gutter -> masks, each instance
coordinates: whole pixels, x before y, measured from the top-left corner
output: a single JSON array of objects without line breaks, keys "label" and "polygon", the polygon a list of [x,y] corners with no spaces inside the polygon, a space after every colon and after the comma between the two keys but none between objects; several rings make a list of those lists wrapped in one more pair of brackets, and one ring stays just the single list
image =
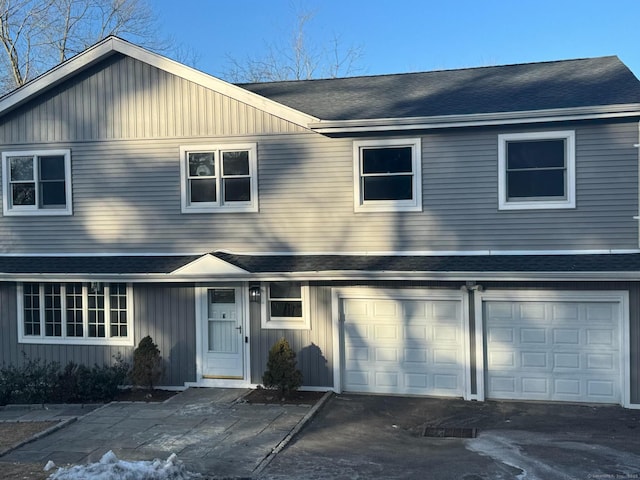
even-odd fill
[{"label": "gutter", "polygon": [[592,281],[605,282],[628,281],[640,281],[640,271],[564,272],[485,272],[471,271],[449,272],[391,271],[315,271],[313,272],[276,272],[225,274],[208,274],[186,275],[165,273],[107,274],[90,273],[82,274],[61,274],[43,273],[23,274],[15,273],[7,274],[0,273],[0,281],[31,282],[61,282],[84,281],[154,283],[207,283],[219,281],[234,282],[261,282],[294,280],[299,281],[395,281],[442,281],[465,282],[469,280],[488,282],[493,281],[536,281],[540,282],[565,281]]},{"label": "gutter", "polygon": [[309,123],[308,127],[315,132],[323,134],[353,133],[451,128],[526,124],[586,120],[608,119],[617,118],[640,117],[640,103],[629,104],[610,105],[524,111],[432,116],[404,118],[384,118],[349,120],[324,120]]}]

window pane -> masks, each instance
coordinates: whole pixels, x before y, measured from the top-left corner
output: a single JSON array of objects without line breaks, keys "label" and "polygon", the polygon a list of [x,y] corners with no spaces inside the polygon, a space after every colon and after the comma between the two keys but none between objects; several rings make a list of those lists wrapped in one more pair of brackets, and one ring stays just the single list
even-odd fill
[{"label": "window pane", "polygon": [[59,284],[44,284],[44,299],[45,307],[44,311],[45,321],[45,336],[52,336],[57,337],[62,335],[62,320],[61,297],[61,288]]},{"label": "window pane", "polygon": [[271,317],[302,317],[302,301],[270,301],[271,309]]},{"label": "window pane", "polygon": [[40,172],[40,180],[65,180],[65,160],[64,156],[44,156],[39,158]]},{"label": "window pane", "polygon": [[541,168],[557,167],[561,168],[565,166],[565,139],[557,140],[523,141],[507,142],[507,170],[516,169]]},{"label": "window pane", "polygon": [[565,197],[565,170],[548,170],[532,171],[527,171],[507,172],[507,190],[508,198],[549,197]]},{"label": "window pane", "polygon": [[214,304],[235,304],[235,289],[209,289],[209,303]]},{"label": "window pane", "polygon": [[54,181],[52,182],[44,182],[40,184],[41,194],[40,202],[43,207],[60,206],[66,206],[65,182]]},{"label": "window pane", "polygon": [[412,176],[403,175],[405,176],[390,176],[368,177],[363,177],[363,200],[411,200],[413,196]]},{"label": "window pane", "polygon": [[109,288],[110,312],[110,337],[127,337],[127,331],[126,290],[126,284],[120,283],[116,284],[110,284]]},{"label": "window pane", "polygon": [[98,284],[95,288],[91,287],[88,294],[88,331],[89,337],[105,337],[105,316],[104,307],[105,303],[104,294],[104,287],[102,284]]},{"label": "window pane", "polygon": [[41,334],[40,325],[40,311],[39,288],[39,284],[27,283],[23,285],[24,317],[24,335],[33,335],[38,336]]},{"label": "window pane", "polygon": [[362,171],[363,174],[388,173],[412,173],[412,147],[390,147],[388,148],[380,148],[362,149],[363,160]]},{"label": "window pane", "polygon": [[31,181],[35,180],[33,170],[33,157],[13,157],[9,159],[10,165],[10,181]]},{"label": "window pane", "polygon": [[16,206],[21,205],[23,206],[28,205],[35,205],[35,183],[20,183],[18,184],[12,184],[12,204]]},{"label": "window pane", "polygon": [[269,294],[270,298],[286,298],[284,299],[292,298],[297,299],[301,298],[301,284],[298,282],[274,282],[269,285],[270,290]]},{"label": "window pane", "polygon": [[203,153],[188,153],[189,175],[191,177],[215,176],[214,152],[207,152]]},{"label": "window pane", "polygon": [[192,179],[190,182],[190,202],[194,203],[197,202],[215,202],[217,197],[216,186],[215,179]]},{"label": "window pane", "polygon": [[249,151],[238,151],[234,152],[222,152],[223,164],[223,176],[236,175],[249,175]]},{"label": "window pane", "polygon": [[83,337],[84,332],[83,323],[83,307],[82,284],[78,283],[66,284],[66,335],[70,337]]},{"label": "window pane", "polygon": [[223,179],[224,185],[224,202],[232,202],[251,201],[251,191],[250,178],[246,178],[227,178]]}]

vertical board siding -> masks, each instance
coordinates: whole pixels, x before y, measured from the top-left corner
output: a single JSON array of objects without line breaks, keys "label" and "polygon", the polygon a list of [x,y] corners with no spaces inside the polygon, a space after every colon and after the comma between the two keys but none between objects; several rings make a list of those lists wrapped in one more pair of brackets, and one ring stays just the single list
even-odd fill
[{"label": "vertical board siding", "polygon": [[134,303],[136,344],[148,334],[157,345],[164,360],[165,370],[163,385],[182,386],[186,382],[196,381],[195,299],[195,291],[192,285],[136,284],[134,290]]},{"label": "vertical board siding", "polygon": [[[304,131],[301,127],[269,114],[199,85],[128,57],[114,56],[57,87],[3,118],[0,124],[0,143],[11,144],[81,141],[117,139],[213,136]],[[210,112],[220,112],[216,120]],[[256,131],[256,125],[262,125],[264,130]]]},{"label": "vertical board siding", "polygon": [[[161,385],[181,386],[196,379],[195,348],[195,311],[194,288],[188,285],[161,285],[135,284],[134,289],[134,329],[136,346],[144,336],[150,335],[159,348],[165,364],[165,371]],[[50,362],[54,361],[63,366],[72,361],[86,366],[113,364],[114,356],[120,353],[124,359],[131,364],[134,347],[90,345],[47,345],[18,343],[16,312],[16,284],[2,283],[0,287],[0,352],[2,364],[21,365],[26,358]]]},{"label": "vertical board siding", "polygon": [[120,354],[125,361],[130,362],[132,354],[132,347],[118,346],[86,345],[59,345],[18,343],[17,309],[16,286],[12,283],[0,283],[0,343],[2,364],[22,365],[26,359],[37,360],[44,362],[57,362],[63,367],[70,362],[89,366],[98,365],[113,365],[115,355]]},{"label": "vertical board siding", "polygon": [[310,287],[311,326],[310,330],[261,329],[261,304],[251,303],[250,313],[251,331],[250,347],[251,351],[251,382],[262,385],[262,375],[266,371],[269,349],[282,337],[286,338],[297,355],[297,367],[302,373],[304,386],[325,387],[333,387],[333,368],[331,304],[331,289]]}]

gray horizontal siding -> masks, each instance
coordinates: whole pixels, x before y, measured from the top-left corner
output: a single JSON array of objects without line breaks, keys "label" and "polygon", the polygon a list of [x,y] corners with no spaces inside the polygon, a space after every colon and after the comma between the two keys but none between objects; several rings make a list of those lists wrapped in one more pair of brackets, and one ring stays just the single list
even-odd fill
[{"label": "gray horizontal siding", "polygon": [[6,144],[64,141],[82,141],[104,139],[180,137],[185,136],[221,136],[254,133],[284,133],[302,130],[298,126],[216,92],[128,57],[115,56],[47,93],[0,121],[0,140]]},{"label": "gray horizontal siding", "polygon": [[[165,139],[34,144],[34,149],[49,146],[72,148],[74,215],[70,217],[0,217],[0,253],[201,252],[223,249],[242,251],[346,252],[417,251],[637,249],[638,245],[638,222],[632,218],[638,211],[638,162],[636,122],[634,123],[563,125],[562,129],[575,128],[577,148],[577,208],[562,210],[504,211],[497,210],[497,135],[505,129],[487,129],[423,134],[423,212],[377,213],[353,213],[353,167],[351,139],[331,139],[313,133],[301,134],[208,138],[169,138]],[[180,202],[179,146],[190,143],[257,142],[258,146],[259,212],[238,214],[181,214]]]},{"label": "gray horizontal siding", "polygon": [[297,367],[302,373],[304,386],[333,387],[333,367],[331,303],[331,292],[329,288],[310,288],[311,326],[310,330],[274,330],[261,328],[261,319],[260,304],[251,303],[250,319],[251,325],[251,382],[262,385],[262,375],[266,371],[269,349],[282,337],[286,338],[296,354]]}]

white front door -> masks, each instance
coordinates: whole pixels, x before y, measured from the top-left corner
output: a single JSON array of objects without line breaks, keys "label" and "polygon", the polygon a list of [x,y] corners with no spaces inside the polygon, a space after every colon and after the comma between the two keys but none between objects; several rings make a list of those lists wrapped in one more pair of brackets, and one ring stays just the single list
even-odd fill
[{"label": "white front door", "polygon": [[204,302],[202,328],[202,374],[203,378],[216,379],[244,379],[244,343],[242,297],[240,287],[208,287],[204,296]]}]

